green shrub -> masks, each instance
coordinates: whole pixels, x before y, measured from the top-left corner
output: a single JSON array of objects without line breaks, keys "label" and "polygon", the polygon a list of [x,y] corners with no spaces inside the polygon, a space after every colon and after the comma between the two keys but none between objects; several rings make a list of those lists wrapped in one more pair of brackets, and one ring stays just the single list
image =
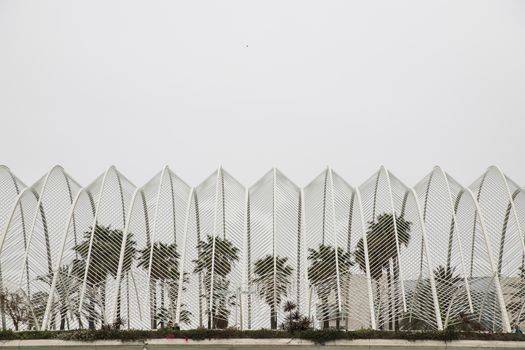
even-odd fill
[{"label": "green shrub", "polygon": [[0,340],[47,339],[55,339],[77,341],[111,340],[134,341],[142,341],[147,339],[171,337],[178,338],[187,337],[192,340],[247,338],[258,339],[281,338],[294,338],[308,340],[318,344],[323,344],[330,341],[339,340],[368,339],[394,339],[419,340],[438,340],[442,341],[461,340],[505,340],[524,341],[525,337],[521,337],[511,333],[497,333],[463,332],[453,329],[448,329],[444,331],[380,331],[365,329],[346,332],[333,329],[296,331],[292,333],[284,330],[275,331],[266,329],[241,331],[236,329],[210,330],[203,328],[171,332],[167,329],[155,330],[119,330],[113,329],[91,330],[47,331],[25,331],[15,332],[10,330],[0,331]]}]

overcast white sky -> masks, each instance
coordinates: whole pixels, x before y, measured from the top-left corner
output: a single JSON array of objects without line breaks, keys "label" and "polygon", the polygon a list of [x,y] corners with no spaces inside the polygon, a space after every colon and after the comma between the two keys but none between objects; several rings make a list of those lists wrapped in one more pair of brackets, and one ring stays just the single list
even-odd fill
[{"label": "overcast white sky", "polygon": [[492,164],[500,165],[509,176],[525,185],[524,133],[525,121],[525,1],[282,1],[208,1],[190,0],[168,1],[70,1],[40,1],[0,0],[0,160],[29,185],[56,164],[60,164],[82,184],[87,184],[113,163],[138,186],[144,183],[167,164],[190,184],[196,185],[221,164],[245,185],[250,185],[274,165],[300,185],[305,185],[328,164],[355,186],[365,181],[382,163],[408,185],[414,185],[437,163],[466,186]]}]

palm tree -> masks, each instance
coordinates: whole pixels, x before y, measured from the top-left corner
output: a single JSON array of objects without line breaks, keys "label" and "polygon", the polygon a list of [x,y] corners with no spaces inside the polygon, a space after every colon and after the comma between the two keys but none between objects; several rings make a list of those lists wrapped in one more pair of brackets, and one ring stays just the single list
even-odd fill
[{"label": "palm tree", "polygon": [[266,303],[270,306],[270,319],[271,329],[277,329],[277,310],[282,300],[287,294],[287,290],[291,283],[290,277],[291,278],[293,270],[287,263],[288,258],[270,255],[268,255],[254,262],[254,275],[253,282],[257,287],[260,297],[264,299]]},{"label": "palm tree", "polygon": [[[171,305],[174,305],[178,292],[179,270],[179,263],[180,255],[177,251],[177,243],[167,244],[160,242],[156,242],[147,246],[143,249],[139,251],[138,266],[146,270],[150,269],[150,257],[151,259],[151,280],[153,281],[152,306],[152,329],[157,329],[157,319],[161,319],[161,327],[164,327],[164,322],[173,318],[164,305],[165,301],[164,292],[165,286],[169,285],[169,296],[171,301]],[[157,283],[159,283],[161,292],[160,310],[157,314],[157,305],[155,289]]]},{"label": "palm tree", "polygon": [[[308,268],[308,277],[311,283],[315,286],[322,301],[323,309],[322,317],[323,323],[323,328],[329,328],[329,296],[333,290],[337,294],[337,283],[338,271],[337,266],[341,275],[345,275],[349,272],[348,268],[352,265],[350,253],[346,252],[341,248],[337,246],[337,254],[335,248],[321,243],[318,250],[310,248],[308,258],[310,265]],[[339,328],[340,317],[338,312],[337,323],[336,327]]]},{"label": "palm tree", "polygon": [[[239,259],[239,250],[230,240],[217,236],[215,237],[208,235],[206,240],[199,240],[197,248],[199,253],[197,259],[193,261],[195,265],[194,272],[202,274],[203,282],[205,286],[210,286],[204,290],[204,296],[209,306],[212,301],[211,310],[207,310],[208,318],[208,328],[226,328],[228,325],[229,307],[232,303],[232,297],[229,292],[230,281],[226,278],[232,270],[234,265]],[[210,295],[211,291],[213,288],[213,295]]]},{"label": "palm tree", "polygon": [[[120,258],[121,245],[123,241],[123,231],[119,229],[113,229],[109,226],[105,227],[97,224],[94,229],[91,247],[91,254],[87,276],[87,281],[92,289],[92,293],[90,293],[90,301],[88,322],[90,330],[95,328],[95,297],[93,294],[100,294],[101,303],[100,308],[104,313],[106,296],[105,285],[106,279],[109,275],[116,279]],[[122,269],[122,273],[125,274],[131,269],[131,265],[136,252],[135,248],[136,244],[131,233],[128,233],[125,244],[124,256]],[[77,252],[85,263],[89,252],[91,236],[91,229],[84,233],[84,241],[73,248]],[[120,319],[120,293],[119,291],[117,303],[117,319]],[[102,313],[102,320],[104,323],[104,317]]]},{"label": "palm tree", "polygon": [[[366,234],[370,272],[371,278],[379,284],[384,273],[386,274],[388,281],[388,286],[392,285],[394,281],[398,280],[399,269],[397,256],[396,235],[396,227],[399,246],[407,246],[410,240],[410,233],[412,222],[405,220],[404,216],[399,216],[388,213],[378,214],[374,221],[368,222],[368,228]],[[358,241],[354,254],[355,259],[362,271],[366,272],[366,267],[363,238]],[[389,263],[393,263],[394,276],[390,275]],[[395,320],[392,320],[394,330],[396,326]],[[396,296],[391,296],[390,302]],[[381,295],[377,297],[381,302]],[[387,310],[392,311],[391,306]]]},{"label": "palm tree", "polygon": [[284,312],[288,312],[288,328],[292,330],[293,314],[294,310],[298,307],[297,306],[294,302],[290,301],[288,301],[284,304],[283,309]]}]

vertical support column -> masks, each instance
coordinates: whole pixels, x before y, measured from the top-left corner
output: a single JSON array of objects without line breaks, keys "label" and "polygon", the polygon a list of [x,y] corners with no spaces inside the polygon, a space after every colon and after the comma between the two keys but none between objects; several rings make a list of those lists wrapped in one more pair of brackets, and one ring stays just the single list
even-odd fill
[{"label": "vertical support column", "polygon": [[363,246],[365,263],[366,269],[367,285],[369,301],[370,314],[371,324],[371,328],[375,330],[377,329],[375,310],[373,296],[372,282],[370,270],[370,266],[368,250],[366,228],[362,203],[361,196],[359,188],[356,188],[356,197],[358,205],[360,217],[360,221],[362,232]]},{"label": "vertical support column", "polygon": [[[242,272],[241,286],[239,287],[240,319],[240,329],[244,331],[244,306],[243,308],[244,300],[244,294],[243,285],[248,286],[248,293],[252,292],[249,287],[249,280],[250,276],[249,272],[250,266],[250,261],[249,257],[250,251],[249,223],[250,225],[249,216],[249,190],[245,187],[245,209],[244,213],[245,225],[244,248],[244,253],[246,265]],[[248,294],[248,303],[252,303],[251,302],[250,294]],[[249,305],[248,307],[248,313],[251,312]],[[249,314],[247,318],[250,318]],[[250,327],[248,325],[248,330]]]},{"label": "vertical support column", "polygon": [[276,300],[277,302],[276,287],[277,289],[276,278],[276,239],[275,241],[276,233],[276,216],[277,218],[276,211],[276,183],[277,179],[276,178],[277,174],[274,166],[273,170],[272,201],[272,243],[273,265],[273,307],[275,315],[272,314],[272,323],[274,318],[277,319],[277,310],[278,306]]},{"label": "vertical support column", "polygon": [[420,205],[415,189],[411,188],[411,192],[414,198],[416,204],[418,216],[422,230],[422,235],[423,245],[427,262],[427,266],[429,271],[429,276],[434,307],[434,312],[436,319],[436,323],[439,330],[443,330],[443,326],[441,316],[440,309],[434,276],[434,270],[432,262],[430,255],[430,250],[429,250],[425,224],[422,217]]},{"label": "vertical support column", "polygon": [[336,217],[335,194],[335,190],[334,186],[332,169],[328,167],[328,176],[330,185],[331,195],[332,217],[332,226],[334,237],[335,260],[336,272],[337,293],[338,313],[338,318],[340,318],[342,313],[341,298],[340,275],[338,253],[338,245],[336,223]]},{"label": "vertical support column", "polygon": [[84,276],[80,295],[79,302],[79,308],[77,312],[82,313],[83,301],[85,295],[87,280],[90,264],[92,248],[94,236],[94,232],[96,228],[101,199],[105,189],[106,181],[109,171],[114,170],[112,165],[104,174],[102,180],[101,186],[97,200],[95,206],[95,211],[92,223],[92,228],[90,234],[90,239],[87,257],[86,258],[86,264]]},{"label": "vertical support column", "polygon": [[[471,295],[470,288],[467,275],[468,277],[467,271],[464,260],[464,256],[461,241],[456,233],[455,235],[460,255],[461,266],[464,278],[463,276],[470,310],[472,314],[474,311]],[[447,191],[447,196],[454,223],[454,228],[455,232],[458,233],[457,224],[457,220],[455,211],[454,206],[454,201],[453,201],[449,183],[445,173],[440,167],[439,169],[445,182]]]},{"label": "vertical support column", "polygon": [[[156,310],[156,305],[151,305],[152,302],[156,304],[156,281],[151,281],[151,275],[153,260],[153,255],[155,242],[155,238],[157,229],[157,224],[159,208],[159,204],[162,187],[165,175],[167,171],[167,167],[164,167],[161,173],[156,198],[152,224],[151,228],[150,243],[150,249],[148,267],[147,282],[149,294],[150,310],[151,315],[153,319],[151,321],[151,329],[156,328],[156,317],[155,312],[151,313],[151,310]],[[153,286],[153,292],[151,289]],[[150,296],[154,296],[153,298]]]},{"label": "vertical support column", "polygon": [[215,240],[217,232],[217,220],[218,216],[217,213],[218,209],[217,207],[219,200],[219,189],[221,185],[222,175],[222,166],[220,166],[217,172],[215,200],[214,211],[213,228],[212,257],[211,262],[210,285],[209,301],[208,318],[208,328],[213,330],[213,302],[214,284],[215,262]]},{"label": "vertical support column", "polygon": [[[116,288],[114,296],[114,303],[112,315],[112,323],[115,323],[117,320],[117,309],[122,306],[118,305],[119,295],[121,290],[120,286],[122,270],[124,258],[126,247],[127,239],[131,217],[136,199],[138,192],[139,194],[140,189],[138,187],[134,192],[131,199],[131,203],[128,217],[127,217],[124,228],[123,237],[119,258],[119,262],[117,270],[116,281]],[[129,313],[128,316],[128,323],[129,321]]]},{"label": "vertical support column", "polygon": [[191,205],[192,197],[193,199],[194,188],[192,187],[189,194],[186,210],[183,235],[182,242],[182,249],[179,266],[179,276],[177,297],[176,306],[176,314],[175,321],[178,325],[180,322],[180,318],[181,300],[183,289],[184,277],[185,261],[187,241],[187,235],[189,227],[189,221]]},{"label": "vertical support column", "polygon": [[494,278],[496,291],[498,299],[500,306],[500,311],[502,315],[502,327],[505,332],[509,333],[512,331],[511,328],[502,289],[501,286],[498,273],[496,271],[496,267],[489,238],[487,234],[486,228],[482,214],[479,205],[470,189],[466,187],[466,191],[470,196],[475,206],[478,213],[480,224],[484,238],[485,243],[491,266]]},{"label": "vertical support column", "polygon": [[389,172],[383,167],[381,167],[381,170],[384,171],[386,176],[390,202],[392,216],[393,218],[393,223],[396,243],[397,259],[399,267],[399,279],[401,290],[402,299],[403,307],[403,311],[407,313],[406,299],[402,269],[400,257],[400,253],[399,240],[398,235],[396,214],[394,205],[393,201],[393,197],[390,178]]},{"label": "vertical support column", "polygon": [[304,273],[305,287],[307,291],[306,298],[307,296],[307,315],[308,319],[311,319],[311,291],[308,274],[307,250],[306,245],[307,247],[306,233],[307,235],[306,220],[306,211],[304,189],[302,188],[300,189],[301,205],[301,209],[302,231],[302,243],[303,257]]},{"label": "vertical support column", "polygon": [[46,305],[46,309],[44,315],[42,325],[42,330],[48,330],[50,320],[49,319],[49,314],[51,310],[53,302],[54,294],[61,265],[66,242],[67,240],[70,225],[73,220],[74,215],[74,211],[77,203],[84,189],[85,188],[81,188],[78,192],[75,197],[69,210],[68,218],[66,223],[61,246],[56,267],[53,273],[51,286],[50,291]]}]

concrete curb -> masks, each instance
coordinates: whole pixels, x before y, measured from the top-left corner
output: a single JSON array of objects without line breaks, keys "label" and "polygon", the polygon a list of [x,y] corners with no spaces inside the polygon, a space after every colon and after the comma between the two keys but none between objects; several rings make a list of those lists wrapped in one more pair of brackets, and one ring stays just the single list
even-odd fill
[{"label": "concrete curb", "polygon": [[448,342],[428,340],[419,340],[415,341],[388,339],[364,339],[331,341],[321,346],[307,340],[295,339],[242,339],[217,339],[187,342],[183,339],[153,339],[142,341],[123,342],[119,340],[106,340],[90,342],[57,340],[53,339],[37,340],[22,340],[0,341],[0,348],[5,350],[12,349],[50,349],[63,348],[79,350],[96,349],[100,350],[111,349],[171,349],[185,347],[195,349],[224,349],[243,350],[247,349],[270,350],[282,347],[289,347],[305,349],[313,349],[326,348],[331,350],[352,348],[353,350],[366,349],[370,350],[377,349],[386,350],[408,348],[419,348],[427,350],[450,349],[495,349],[504,348],[509,350],[514,349],[525,349],[525,341],[490,341],[468,340],[452,341]]}]

